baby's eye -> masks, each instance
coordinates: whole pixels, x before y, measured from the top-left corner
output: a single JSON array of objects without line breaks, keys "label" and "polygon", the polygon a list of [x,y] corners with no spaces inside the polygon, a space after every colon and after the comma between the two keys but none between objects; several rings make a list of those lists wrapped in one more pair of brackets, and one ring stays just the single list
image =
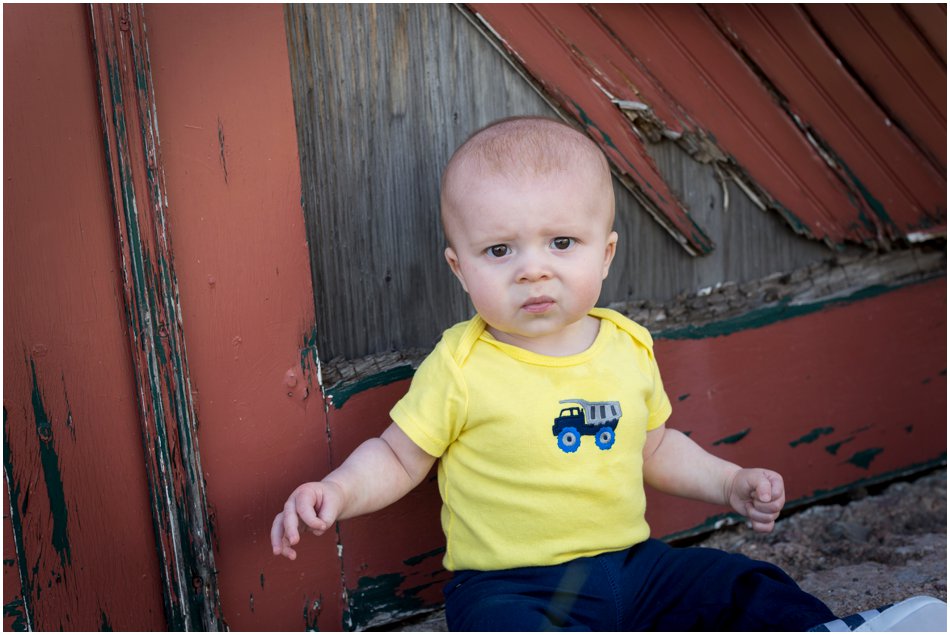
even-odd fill
[{"label": "baby's eye", "polygon": [[506,245],[500,244],[489,247],[486,251],[488,255],[494,258],[502,258],[510,253],[510,248]]},{"label": "baby's eye", "polygon": [[551,241],[552,248],[563,251],[568,249],[574,245],[575,241],[573,238],[565,237],[558,237]]}]

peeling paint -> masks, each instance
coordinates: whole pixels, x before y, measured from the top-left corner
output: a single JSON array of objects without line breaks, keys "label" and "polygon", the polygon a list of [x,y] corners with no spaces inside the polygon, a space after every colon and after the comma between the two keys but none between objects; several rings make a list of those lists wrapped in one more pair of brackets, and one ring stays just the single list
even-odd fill
[{"label": "peeling paint", "polygon": [[837,455],[838,450],[844,445],[856,439],[856,437],[851,436],[836,443],[826,446],[825,450],[832,455]]},{"label": "peeling paint", "polygon": [[26,632],[31,631],[29,618],[23,597],[18,597],[4,605],[4,617],[12,617],[13,619],[11,626],[12,631],[17,632]]},{"label": "peeling paint", "polygon": [[306,597],[304,598],[303,617],[304,630],[307,632],[317,632],[320,630],[318,626],[318,620],[322,607],[322,595],[320,597],[312,601]]},{"label": "peeling paint", "polygon": [[859,289],[845,295],[812,302],[795,303],[794,298],[784,298],[773,305],[753,310],[739,316],[698,326],[689,326],[658,331],[653,334],[654,339],[678,340],[683,339],[702,339],[729,335],[746,330],[760,328],[782,321],[804,316],[833,307],[841,306],[876,297],[901,288],[912,286],[931,281],[929,276],[927,279],[904,284],[888,285],[878,284]]},{"label": "peeling paint", "polygon": [[354,382],[346,382],[335,385],[326,390],[327,398],[337,410],[341,409],[348,399],[358,393],[374,388],[412,377],[415,371],[411,365],[404,365],[395,367],[373,375],[362,378]]},{"label": "peeling paint", "polygon": [[[618,144],[603,143],[618,170],[640,159],[644,142],[655,143],[671,137],[695,159],[749,175],[735,180],[760,206],[775,210],[801,235],[837,246],[850,242],[888,248],[893,239],[930,239],[946,234],[945,175],[927,157],[926,144],[908,143],[903,131],[880,124],[881,95],[867,92],[867,61],[885,54],[893,63],[893,79],[903,81],[906,68],[920,69],[908,52],[880,46],[882,36],[854,35],[864,45],[849,47],[846,66],[832,56],[822,35],[815,28],[813,10],[793,7],[678,7],[639,5],[620,8],[614,5],[525,8],[475,4],[483,32],[519,63],[555,104],[571,112],[570,104],[580,102],[600,119],[600,128],[610,129]],[[681,226],[679,206],[657,201],[655,218],[692,254],[699,239]],[[665,186],[664,177],[643,167],[633,180],[648,200]],[[931,111],[925,93],[913,92],[911,99],[901,99],[919,116]],[[945,82],[945,67],[927,67],[928,84]],[[618,143],[624,126],[633,132],[633,142]],[[896,27],[901,37],[917,37]]]},{"label": "peeling paint", "polygon": [[870,465],[875,458],[885,450],[882,448],[869,448],[855,453],[847,462],[865,470],[869,469]]},{"label": "peeling paint", "polygon": [[300,366],[308,383],[315,384],[321,391],[324,387],[321,362],[317,345],[317,331],[314,327],[303,339],[303,345],[299,352],[299,360]]},{"label": "peeling paint", "polygon": [[815,442],[822,436],[831,434],[834,432],[834,428],[830,427],[815,428],[809,433],[789,443],[790,447],[796,447],[802,444],[809,444]]},{"label": "peeling paint", "polygon": [[35,362],[31,359],[32,389],[31,396],[33,412],[39,443],[40,461],[43,469],[44,481],[48,497],[53,528],[51,534],[52,545],[60,557],[61,563],[65,567],[71,564],[71,552],[68,533],[68,508],[66,504],[63,482],[58,456],[55,449],[53,426],[45,409],[40,392],[37,378]]},{"label": "peeling paint", "polygon": [[432,583],[406,589],[400,590],[406,579],[404,575],[399,573],[392,573],[374,577],[360,577],[357,588],[348,590],[348,608],[344,613],[344,622],[355,629],[362,629],[373,624],[389,622],[404,616],[413,614],[426,605],[417,594],[432,585]]},{"label": "peeling paint", "polygon": [[430,551],[407,559],[402,562],[408,566],[415,566],[430,558],[444,555],[446,550],[445,547],[440,547]]},{"label": "peeling paint", "polygon": [[219,157],[223,172],[225,184],[229,184],[229,178],[227,162],[224,129],[223,124],[219,116],[217,122],[217,135],[219,147]]},{"label": "peeling paint", "polygon": [[210,525],[196,438],[198,427],[181,326],[181,309],[165,215],[167,205],[145,31],[142,6],[92,5],[90,9],[107,171],[112,192],[127,322],[139,396],[143,443],[167,623],[171,630],[219,630],[222,626],[213,558],[213,529]]},{"label": "peeling paint", "polygon": [[114,630],[112,627],[107,615],[104,611],[100,611],[100,619],[99,632],[113,632]]},{"label": "peeling paint", "polygon": [[735,434],[725,437],[714,442],[712,445],[716,446],[726,444],[730,445],[738,443],[742,440],[752,431],[750,427]]},{"label": "peeling paint", "polygon": [[[8,491],[11,523],[20,583],[21,596],[16,600],[5,606],[5,615],[15,615],[14,630],[32,630],[35,621],[31,611],[31,607],[27,599],[32,595],[36,569],[31,579],[25,558],[26,554],[23,538],[23,520],[21,512],[27,508],[27,499],[29,495],[29,487],[23,494],[23,501],[21,507],[21,484],[15,477],[10,444],[7,407],[3,406],[3,468]],[[21,629],[16,628],[18,624],[24,627]]]}]

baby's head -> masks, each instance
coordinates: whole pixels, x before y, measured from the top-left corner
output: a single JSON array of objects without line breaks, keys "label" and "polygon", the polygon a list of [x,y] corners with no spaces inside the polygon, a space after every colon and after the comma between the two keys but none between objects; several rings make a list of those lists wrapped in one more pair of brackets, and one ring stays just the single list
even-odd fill
[{"label": "baby's head", "polygon": [[513,117],[494,122],[475,132],[455,152],[444,170],[441,183],[441,215],[448,242],[452,244],[453,219],[460,213],[464,213],[468,197],[477,193],[479,184],[493,177],[542,185],[544,178],[575,178],[588,188],[592,196],[604,196],[600,209],[608,215],[606,219],[608,226],[612,226],[614,214],[614,200],[609,166],[603,154],[593,141],[568,125],[552,119],[540,117]]},{"label": "baby's head", "polygon": [[616,248],[617,234],[613,232],[614,200],[610,173],[605,157],[590,139],[563,123],[539,117],[504,119],[476,132],[455,152],[443,174],[441,196],[442,220],[449,246],[444,255],[494,336],[528,347],[524,338],[549,338],[564,335],[591,321],[584,319],[596,302]]}]

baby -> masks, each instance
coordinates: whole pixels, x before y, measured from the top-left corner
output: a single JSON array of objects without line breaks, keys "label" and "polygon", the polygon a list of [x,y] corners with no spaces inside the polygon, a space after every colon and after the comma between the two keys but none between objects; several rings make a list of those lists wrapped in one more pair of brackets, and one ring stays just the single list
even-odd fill
[{"label": "baby", "polygon": [[455,574],[445,588],[447,621],[450,630],[806,630],[836,618],[829,609],[773,565],[720,551],[695,548],[675,549],[651,537],[645,517],[644,483],[668,493],[726,506],[747,517],[757,531],[770,532],[786,498],[781,475],[765,468],[743,468],[709,454],[683,434],[664,425],[672,409],[663,387],[648,331],[618,313],[594,307],[617,248],[611,176],[605,157],[590,139],[561,122],[531,117],[501,120],[477,132],[454,153],[442,178],[441,213],[448,244],[444,256],[478,312],[473,319],[450,328],[416,372],[407,395],[391,410],[393,423],[377,438],[366,441],[322,481],[303,484],[292,493],[272,527],[273,553],[295,559],[301,524],[318,536],[339,520],[379,510],[402,497],[423,480],[436,461],[446,542],[444,566]]}]

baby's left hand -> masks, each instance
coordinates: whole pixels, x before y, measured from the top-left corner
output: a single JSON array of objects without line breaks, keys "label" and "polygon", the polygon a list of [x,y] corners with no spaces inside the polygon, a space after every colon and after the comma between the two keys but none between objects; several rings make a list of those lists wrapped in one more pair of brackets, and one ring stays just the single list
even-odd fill
[{"label": "baby's left hand", "polygon": [[733,476],[728,496],[729,503],[734,510],[748,518],[754,531],[765,533],[771,532],[785,501],[784,481],[781,475],[774,471],[758,468],[740,470]]}]

